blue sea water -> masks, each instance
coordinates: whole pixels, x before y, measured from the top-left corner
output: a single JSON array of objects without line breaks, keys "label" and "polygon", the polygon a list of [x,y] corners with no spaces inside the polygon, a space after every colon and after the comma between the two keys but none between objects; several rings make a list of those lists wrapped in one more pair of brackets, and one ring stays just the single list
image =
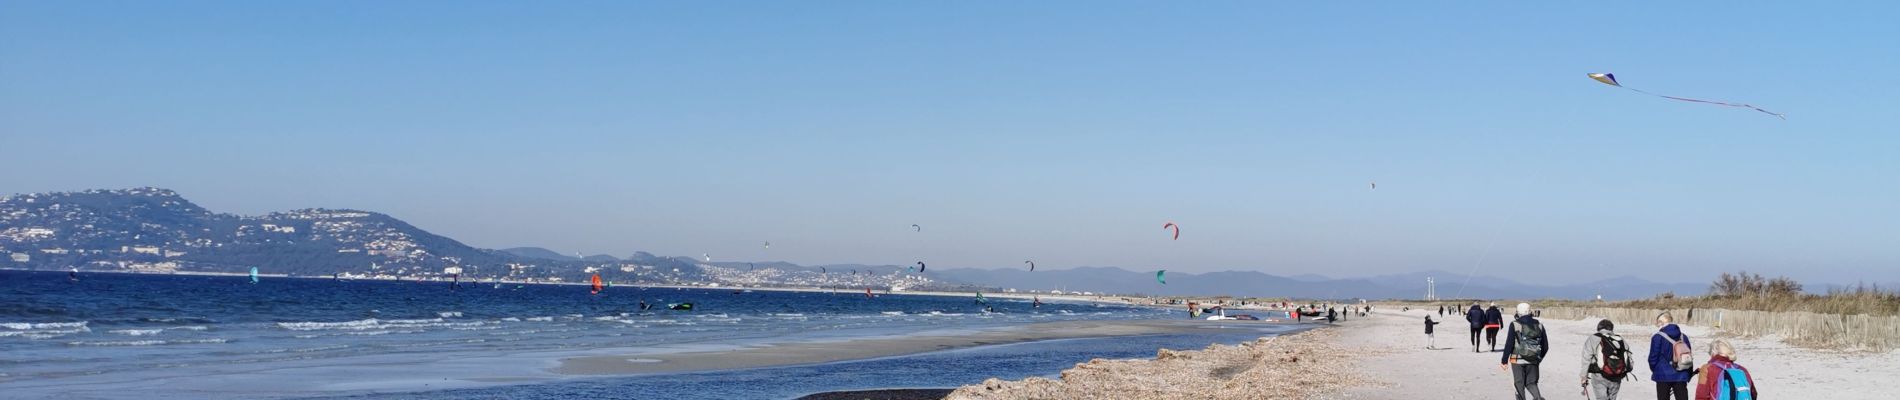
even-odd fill
[{"label": "blue sea water", "polygon": [[[723,349],[786,340],[833,340],[1000,327],[1061,320],[1181,318],[1180,313],[1156,308],[1052,301],[1038,308],[1022,300],[991,299],[992,313],[967,298],[897,294],[868,299],[860,292],[827,293],[614,287],[597,296],[580,286],[463,284],[453,290],[448,283],[269,278],[253,285],[244,277],[167,275],[85,274],[75,283],[59,272],[0,271],[0,397],[133,398],[167,397],[236,398],[343,396],[414,398],[566,398],[593,393],[620,393],[616,398],[784,398],[819,391],[889,387],[958,386],[994,376],[1008,378],[1050,374],[1092,357],[1150,357],[1157,347],[1198,347],[1214,342],[1234,343],[1285,330],[1286,326],[1236,330],[1231,334],[1154,335],[1136,338],[1059,340],[963,349],[838,363],[731,371],[577,379],[546,373],[553,360],[578,355]],[[663,310],[665,303],[694,302],[694,311]],[[640,311],[640,301],[656,304],[654,310]]]}]

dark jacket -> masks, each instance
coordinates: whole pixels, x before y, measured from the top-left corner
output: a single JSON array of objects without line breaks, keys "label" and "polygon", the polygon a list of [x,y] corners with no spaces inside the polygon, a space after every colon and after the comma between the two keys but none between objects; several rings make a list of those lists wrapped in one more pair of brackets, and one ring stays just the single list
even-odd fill
[{"label": "dark jacket", "polygon": [[[1506,336],[1506,340],[1501,361],[1501,364],[1507,364],[1511,362],[1511,358],[1515,353],[1518,336],[1516,332],[1517,324],[1507,325]],[[1540,364],[1542,360],[1546,357],[1551,347],[1548,338],[1548,331],[1547,327],[1542,327],[1546,329],[1538,329],[1537,338],[1539,343],[1543,343],[1542,348],[1537,353],[1538,362],[1532,364]],[[1541,328],[1541,323],[1535,320],[1533,316],[1529,315],[1522,315],[1515,322],[1527,325],[1538,324]]]},{"label": "dark jacket", "polygon": [[1425,333],[1429,335],[1434,333],[1434,325],[1442,323],[1442,322],[1433,321],[1428,315],[1425,320]]},{"label": "dark jacket", "polygon": [[1669,324],[1662,328],[1658,333],[1651,336],[1651,343],[1648,358],[1649,367],[1652,373],[1651,380],[1655,382],[1689,382],[1693,376],[1692,371],[1680,371],[1675,368],[1672,361],[1673,355],[1672,343],[1663,336],[1689,344],[1689,338],[1681,333],[1680,328],[1674,324]]},{"label": "dark jacket", "polygon": [[1503,325],[1504,321],[1501,311],[1497,306],[1492,306],[1485,312],[1486,318],[1486,324],[1495,325]]},{"label": "dark jacket", "polygon": [[1472,329],[1478,329],[1482,328],[1486,320],[1484,311],[1478,305],[1473,305],[1466,313],[1466,318]]}]

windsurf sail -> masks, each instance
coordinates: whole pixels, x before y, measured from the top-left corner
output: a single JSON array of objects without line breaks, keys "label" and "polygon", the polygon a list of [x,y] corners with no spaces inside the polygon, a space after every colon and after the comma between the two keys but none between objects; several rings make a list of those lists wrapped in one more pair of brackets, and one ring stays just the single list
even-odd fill
[{"label": "windsurf sail", "polygon": [[590,294],[599,294],[603,289],[603,283],[601,277],[597,273],[592,276],[591,281],[591,285],[592,289]]},{"label": "windsurf sail", "polygon": [[875,295],[872,293],[872,289],[868,287],[865,290],[865,296],[869,299],[874,299]]},{"label": "windsurf sail", "polygon": [[257,267],[252,266],[249,271],[249,277],[252,284],[256,284],[259,282],[258,277],[258,271]]},{"label": "windsurf sail", "polygon": [[987,304],[987,300],[981,292],[975,292],[975,302],[979,304]]},{"label": "windsurf sail", "polygon": [[688,303],[669,304],[668,307],[672,310],[691,311],[694,307],[693,303],[688,302]]}]

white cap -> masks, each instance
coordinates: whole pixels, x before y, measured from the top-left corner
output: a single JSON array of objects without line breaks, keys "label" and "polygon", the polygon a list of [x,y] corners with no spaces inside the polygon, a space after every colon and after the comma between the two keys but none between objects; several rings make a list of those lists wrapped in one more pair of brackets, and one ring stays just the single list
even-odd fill
[{"label": "white cap", "polygon": [[1530,314],[1531,309],[1529,303],[1520,303],[1516,306],[1517,314],[1524,315]]}]

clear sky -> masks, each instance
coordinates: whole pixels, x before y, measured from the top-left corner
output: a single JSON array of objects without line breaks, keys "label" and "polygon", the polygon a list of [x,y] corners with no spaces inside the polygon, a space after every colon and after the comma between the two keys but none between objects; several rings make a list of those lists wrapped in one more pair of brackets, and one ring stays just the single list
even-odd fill
[{"label": "clear sky", "polygon": [[[1900,93],[1900,2],[1475,3],[1015,2],[63,2],[5,0],[0,12],[0,193],[150,186],[168,187],[215,211],[253,214],[312,206],[376,210],[480,247],[541,246],[572,253],[713,255],[715,259],[906,264],[924,259],[933,267],[1104,266],[1356,276],[1445,268],[1551,284],[1627,274],[1663,281],[1708,281],[1717,271],[1741,269],[1827,282],[1900,280]],[[1787,114],[1786,121],[1751,111],[1657,99],[1595,83],[1585,72],[1616,72],[1626,85],[1664,94],[1744,101]],[[1178,242],[1160,228],[1168,220],[1185,227]]]}]

